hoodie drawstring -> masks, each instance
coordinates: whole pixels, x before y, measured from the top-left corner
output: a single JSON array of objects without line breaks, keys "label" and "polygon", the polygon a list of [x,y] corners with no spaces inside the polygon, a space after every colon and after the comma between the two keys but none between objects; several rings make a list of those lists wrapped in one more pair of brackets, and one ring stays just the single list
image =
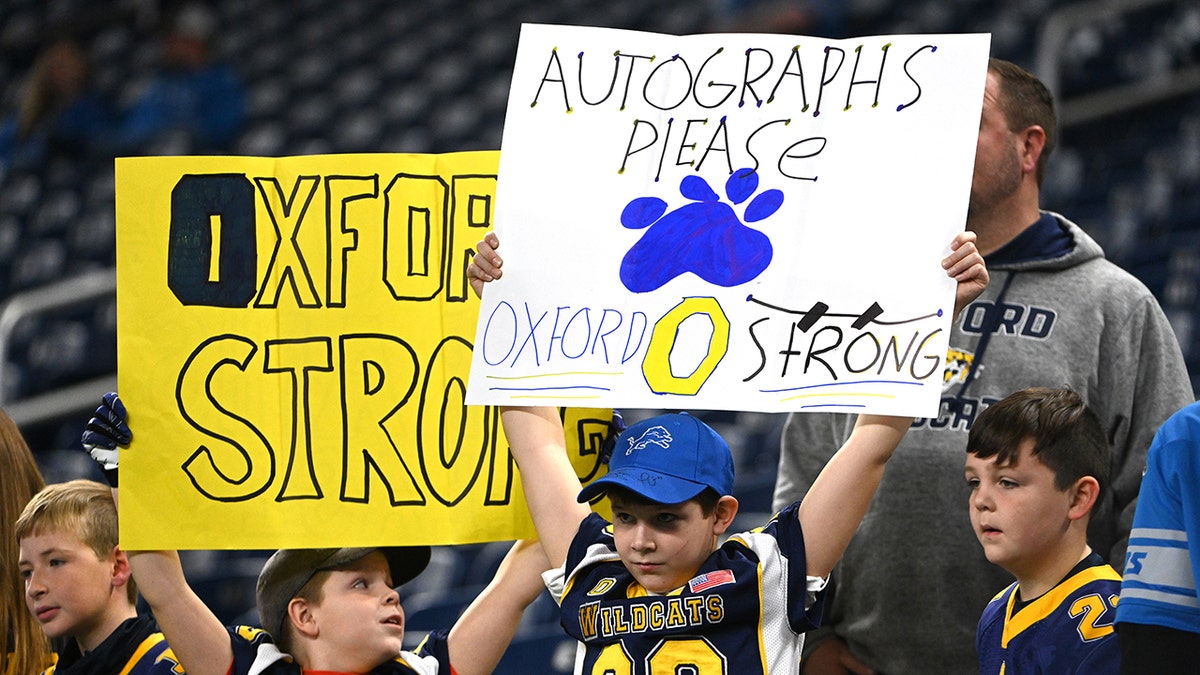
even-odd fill
[{"label": "hoodie drawstring", "polygon": [[1003,301],[1016,274],[1016,270],[1010,270],[991,308],[986,312],[982,326],[982,334],[977,345],[974,357],[966,377],[948,407],[950,411],[956,414],[961,413],[964,403],[964,399],[967,389],[973,381],[982,364],[983,357],[992,336],[1000,326],[1003,310]]}]

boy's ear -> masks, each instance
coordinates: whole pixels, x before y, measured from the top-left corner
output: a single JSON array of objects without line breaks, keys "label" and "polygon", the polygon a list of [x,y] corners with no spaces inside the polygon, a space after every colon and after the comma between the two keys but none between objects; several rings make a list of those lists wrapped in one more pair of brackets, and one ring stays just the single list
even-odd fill
[{"label": "boy's ear", "polygon": [[715,517],[714,530],[714,534],[718,535],[722,534],[728,529],[737,513],[739,508],[739,504],[736,498],[730,495],[723,495],[718,501],[713,509],[713,513]]},{"label": "boy's ear", "polygon": [[319,633],[309,600],[298,597],[290,601],[287,608],[287,619],[298,634],[314,639]]},{"label": "boy's ear", "polygon": [[111,553],[112,559],[112,583],[114,587],[124,587],[128,582],[132,575],[127,553],[117,545]]},{"label": "boy's ear", "polygon": [[1097,479],[1091,476],[1085,476],[1078,479],[1071,489],[1071,502],[1068,512],[1068,519],[1077,520],[1089,515],[1098,498],[1100,487]]}]

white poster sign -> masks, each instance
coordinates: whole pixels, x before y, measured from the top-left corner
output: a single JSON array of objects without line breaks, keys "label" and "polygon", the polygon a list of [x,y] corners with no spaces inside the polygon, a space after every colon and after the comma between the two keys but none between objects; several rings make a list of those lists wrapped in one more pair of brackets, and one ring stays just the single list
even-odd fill
[{"label": "white poster sign", "polygon": [[487,286],[480,311],[467,401],[474,404],[570,405],[775,411],[812,410],[924,415],[934,414],[940,396],[955,286],[939,265],[965,221],[989,48],[988,35],[896,35],[839,40],[779,35],[726,34],[675,36],[584,27],[525,25],[522,30],[509,98],[500,162],[495,220],[505,264],[503,277]]}]

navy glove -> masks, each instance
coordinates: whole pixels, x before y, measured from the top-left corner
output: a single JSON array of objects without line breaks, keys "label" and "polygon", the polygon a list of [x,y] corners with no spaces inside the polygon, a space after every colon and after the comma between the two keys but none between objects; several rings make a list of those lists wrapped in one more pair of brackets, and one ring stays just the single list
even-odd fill
[{"label": "navy glove", "polygon": [[81,440],[83,447],[102,469],[109,484],[115,488],[118,484],[118,447],[125,447],[131,442],[132,434],[126,422],[127,416],[125,407],[115,392],[108,392],[103,397],[102,402],[86,425]]}]

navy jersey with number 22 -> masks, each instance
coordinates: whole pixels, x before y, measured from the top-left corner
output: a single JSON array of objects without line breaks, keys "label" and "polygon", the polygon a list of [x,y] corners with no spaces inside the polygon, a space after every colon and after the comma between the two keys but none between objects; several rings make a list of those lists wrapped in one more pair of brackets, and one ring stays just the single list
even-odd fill
[{"label": "navy jersey with number 22", "polygon": [[1119,575],[1093,552],[1069,576],[1048,592],[1015,611],[1017,583],[1012,584],[993,599],[985,609],[978,626],[977,643],[981,675],[1117,675],[1120,671],[1120,648],[1113,627],[1121,580]]}]

